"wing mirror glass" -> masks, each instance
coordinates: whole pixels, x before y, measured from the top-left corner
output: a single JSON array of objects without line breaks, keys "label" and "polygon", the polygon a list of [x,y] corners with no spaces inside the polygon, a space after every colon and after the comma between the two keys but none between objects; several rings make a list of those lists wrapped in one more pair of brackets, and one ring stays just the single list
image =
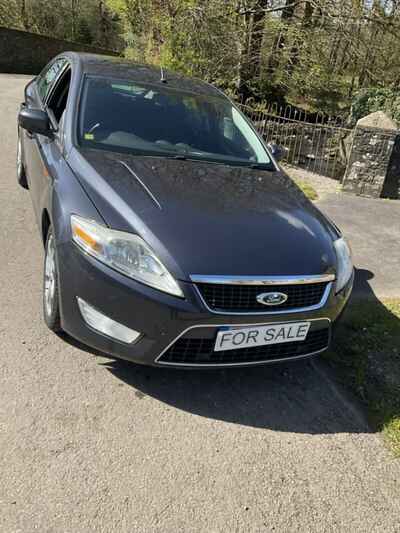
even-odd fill
[{"label": "wing mirror glass", "polygon": [[272,156],[278,161],[284,158],[286,152],[285,148],[273,142],[271,142],[267,144],[267,146]]},{"label": "wing mirror glass", "polygon": [[22,108],[19,113],[18,118],[18,122],[20,126],[24,129],[32,133],[37,133],[48,137],[52,136],[53,132],[51,127],[49,118],[46,112],[40,109]]}]

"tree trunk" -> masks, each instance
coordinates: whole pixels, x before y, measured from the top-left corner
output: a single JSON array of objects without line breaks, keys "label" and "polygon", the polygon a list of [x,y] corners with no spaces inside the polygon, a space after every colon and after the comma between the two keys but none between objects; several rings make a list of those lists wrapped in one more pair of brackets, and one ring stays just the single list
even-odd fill
[{"label": "tree trunk", "polygon": [[28,16],[26,8],[26,0],[21,0],[21,7],[20,11],[21,17],[21,21],[24,29],[27,30],[29,29],[29,23]]},{"label": "tree trunk", "polygon": [[245,14],[245,20],[246,30],[242,50],[240,66],[239,83],[239,92],[244,100],[253,95],[252,82],[258,80],[260,75],[261,57],[261,52],[263,40],[265,21],[265,10],[269,4],[269,0],[259,0],[255,9],[251,15]]},{"label": "tree trunk", "polygon": [[[304,8],[304,12],[301,24],[302,34],[303,38],[301,42],[306,43],[309,36],[307,33],[310,29],[312,27],[313,21],[312,19],[314,11],[314,7],[310,1],[306,1]],[[299,62],[302,45],[297,37],[290,51],[289,61],[287,67],[288,74],[291,75]],[[293,17],[294,10],[292,15]]]},{"label": "tree trunk", "polygon": [[279,61],[280,51],[284,48],[286,41],[287,27],[290,23],[293,18],[295,11],[296,5],[293,0],[286,0],[284,8],[282,9],[281,20],[284,24],[284,26],[276,38],[273,47],[268,64],[268,71],[271,76],[275,71],[279,65]]},{"label": "tree trunk", "polygon": [[109,47],[108,46],[107,23],[107,18],[106,7],[104,1],[105,0],[99,0],[99,9],[100,25],[101,45],[105,48]]},{"label": "tree trunk", "polygon": [[302,22],[303,28],[307,28],[311,27],[313,22],[312,20],[314,12],[314,7],[311,2],[312,1],[307,1],[305,4],[303,20]]},{"label": "tree trunk", "polygon": [[75,40],[76,32],[76,0],[71,0],[71,36],[72,40]]}]

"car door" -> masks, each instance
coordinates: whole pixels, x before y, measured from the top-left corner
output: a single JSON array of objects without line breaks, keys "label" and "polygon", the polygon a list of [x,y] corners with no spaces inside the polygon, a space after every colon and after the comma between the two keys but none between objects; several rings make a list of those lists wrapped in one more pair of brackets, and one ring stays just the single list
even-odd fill
[{"label": "car door", "polygon": [[[23,149],[26,174],[35,214],[38,222],[40,225],[41,214],[40,205],[43,194],[43,187],[47,172],[45,161],[44,152],[47,151],[48,145],[54,141],[40,134],[24,131],[23,134]],[[46,109],[46,102],[53,87],[56,85],[57,81],[68,66],[68,61],[64,58],[58,58],[47,66],[42,73],[31,83],[27,87],[25,91],[25,102],[22,104],[28,107]]]},{"label": "car door", "polygon": [[40,190],[40,195],[38,199],[38,205],[39,213],[42,213],[44,207],[47,207],[51,213],[52,211],[53,188],[56,180],[68,173],[68,166],[66,161],[64,152],[65,142],[64,133],[65,121],[71,81],[72,72],[71,67],[67,64],[51,89],[46,100],[46,110],[50,119],[54,133],[53,137],[42,144],[41,149],[41,155],[45,164],[45,168],[38,178],[38,187]]}]

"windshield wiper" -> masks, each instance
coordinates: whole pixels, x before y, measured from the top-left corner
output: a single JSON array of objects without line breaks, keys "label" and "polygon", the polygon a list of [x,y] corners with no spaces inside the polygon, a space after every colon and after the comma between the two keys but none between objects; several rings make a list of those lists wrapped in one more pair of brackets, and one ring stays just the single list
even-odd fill
[{"label": "windshield wiper", "polygon": [[179,153],[174,154],[174,153],[163,152],[145,153],[144,152],[137,155],[148,157],[156,157],[165,158],[183,161],[191,161],[197,163],[204,163],[227,166],[231,166],[248,168],[260,170],[273,171],[274,169],[273,164],[268,164],[250,163],[243,161],[217,160],[209,159],[202,157],[194,157],[189,153],[185,154]]},{"label": "windshield wiper", "polygon": [[262,164],[253,163],[248,166],[252,169],[263,170],[272,170],[272,165]]},{"label": "windshield wiper", "polygon": [[249,164],[245,162],[241,162],[225,161],[221,160],[217,161],[215,160],[198,157],[190,157],[190,154],[185,155],[183,154],[178,154],[169,156],[177,160],[189,160],[195,162],[201,163],[205,163],[229,166],[235,166],[249,168],[253,169],[270,171],[275,169],[271,166],[273,165],[261,164],[253,163]]}]

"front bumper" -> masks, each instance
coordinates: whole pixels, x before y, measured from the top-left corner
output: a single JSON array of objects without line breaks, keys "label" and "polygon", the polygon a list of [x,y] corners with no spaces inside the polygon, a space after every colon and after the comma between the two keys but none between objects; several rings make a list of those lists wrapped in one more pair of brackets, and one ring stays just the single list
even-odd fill
[{"label": "front bumper", "polygon": [[[146,286],[122,275],[83,253],[72,242],[58,245],[58,258],[60,306],[62,326],[66,332],[83,343],[108,355],[148,365],[193,366],[210,367],[217,366],[211,362],[204,361],[199,365],[195,363],[184,363],[170,362],[163,356],[176,340],[200,334],[207,339],[214,338],[219,328],[225,326],[241,326],[310,320],[311,324],[310,332],[328,328],[329,332],[329,345],[331,325],[342,312],[350,295],[353,281],[337,296],[332,289],[324,306],[317,310],[304,312],[244,315],[216,314],[208,311],[192,283],[180,281],[180,284],[185,294],[185,299],[174,297]],[[77,297],[81,298],[102,313],[115,321],[141,333],[139,340],[130,345],[115,340],[98,333],[87,325],[83,319],[78,306]],[[285,360],[290,358],[285,356],[251,362],[227,363],[218,363],[218,366],[229,366],[258,364]],[[322,351],[313,352],[292,357],[290,359],[302,358]]]}]

